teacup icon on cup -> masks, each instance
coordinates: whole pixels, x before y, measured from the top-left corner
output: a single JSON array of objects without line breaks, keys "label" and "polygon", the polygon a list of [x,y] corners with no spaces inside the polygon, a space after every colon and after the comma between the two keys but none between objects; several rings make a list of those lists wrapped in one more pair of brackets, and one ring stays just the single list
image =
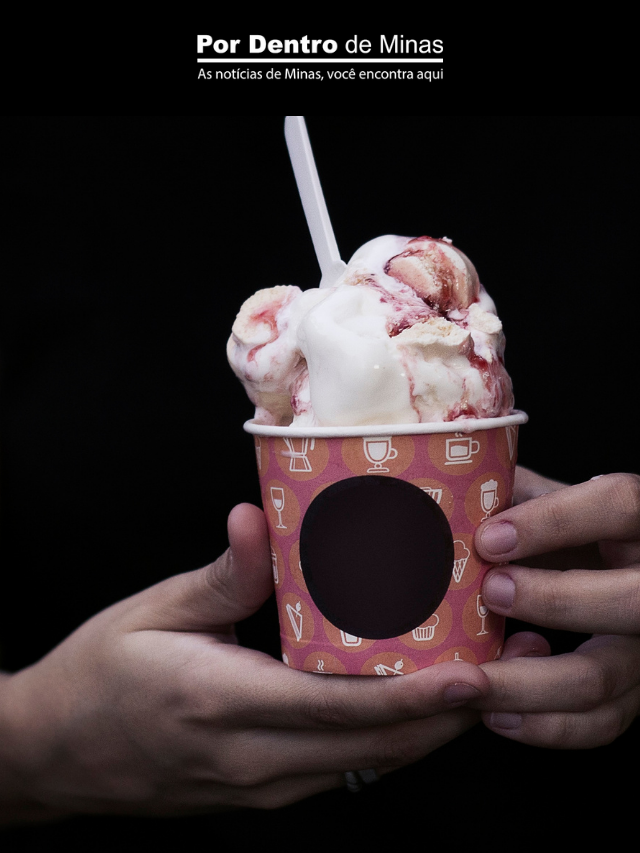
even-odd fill
[{"label": "teacup icon on cup", "polygon": [[454,438],[446,439],[446,449],[445,453],[446,459],[445,465],[471,463],[473,455],[479,452],[480,448],[480,442],[467,436],[457,434]]},{"label": "teacup icon on cup", "polygon": [[363,447],[365,456],[372,467],[367,469],[367,473],[389,473],[389,468],[384,467],[384,463],[397,457],[398,453],[397,449],[392,447],[392,436],[363,437]]},{"label": "teacup icon on cup", "polygon": [[481,506],[485,514],[483,521],[488,518],[493,510],[497,508],[499,504],[499,500],[497,492],[498,488],[498,484],[496,480],[491,479],[481,484]]}]

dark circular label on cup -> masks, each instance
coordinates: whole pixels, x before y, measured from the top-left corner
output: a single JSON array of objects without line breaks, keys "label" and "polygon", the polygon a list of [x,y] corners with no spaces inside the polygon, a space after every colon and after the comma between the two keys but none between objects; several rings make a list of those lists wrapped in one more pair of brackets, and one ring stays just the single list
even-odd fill
[{"label": "dark circular label on cup", "polygon": [[454,557],[453,537],[445,514],[433,499],[420,488],[398,478],[371,475],[348,478],[333,484],[319,493],[309,506],[302,523],[300,539],[300,563],[309,592],[319,610],[333,625],[353,636],[371,639],[384,639],[403,635],[425,622],[435,611],[445,596],[451,579]]}]

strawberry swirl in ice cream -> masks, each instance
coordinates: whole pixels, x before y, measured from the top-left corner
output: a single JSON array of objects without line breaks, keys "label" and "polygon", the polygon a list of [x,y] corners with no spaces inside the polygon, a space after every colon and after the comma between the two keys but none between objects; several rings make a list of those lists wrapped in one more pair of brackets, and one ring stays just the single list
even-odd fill
[{"label": "strawberry swirl in ice cream", "polygon": [[385,236],[367,242],[355,254],[334,286],[303,291],[295,286],[279,286],[258,291],[243,304],[234,324],[227,348],[230,363],[256,407],[256,421],[265,425],[310,427],[419,423],[495,417],[511,414],[513,403],[512,385],[503,361],[504,337],[494,303],[480,283],[473,263],[446,238]]}]

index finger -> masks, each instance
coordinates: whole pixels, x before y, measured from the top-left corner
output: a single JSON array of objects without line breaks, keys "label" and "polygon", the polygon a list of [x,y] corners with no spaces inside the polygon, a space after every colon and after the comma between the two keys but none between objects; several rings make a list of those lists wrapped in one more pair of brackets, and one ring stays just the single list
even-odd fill
[{"label": "index finger", "polygon": [[601,540],[629,540],[640,537],[640,477],[633,474],[610,474],[587,482],[548,493],[506,510],[483,524],[476,533],[475,544],[481,557],[492,562],[507,562],[564,548],[577,546]]},{"label": "index finger", "polygon": [[590,639],[571,653],[549,657],[523,658],[492,662],[483,665],[491,680],[491,693],[477,704],[478,709],[501,712],[540,713],[555,711],[585,711],[607,703],[637,686],[640,660],[640,637],[601,636]]},{"label": "index finger", "polygon": [[515,472],[514,489],[514,504],[520,504],[526,501],[550,492],[565,488],[567,484],[547,478],[523,466],[518,465]]}]

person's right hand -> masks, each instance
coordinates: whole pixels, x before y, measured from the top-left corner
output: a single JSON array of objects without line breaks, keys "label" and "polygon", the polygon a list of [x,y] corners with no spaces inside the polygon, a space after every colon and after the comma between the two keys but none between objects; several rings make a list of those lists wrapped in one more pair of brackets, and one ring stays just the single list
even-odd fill
[{"label": "person's right hand", "polygon": [[246,504],[236,507],[229,518],[230,549],[214,563],[200,570],[175,576],[96,615],[36,665],[6,678],[0,685],[0,724],[4,730],[3,756],[16,801],[46,809],[82,813],[175,814],[241,806],[273,808],[343,784],[345,771],[372,768],[382,772],[413,762],[465,731],[479,719],[477,713],[461,706],[488,693],[488,678],[479,667],[463,662],[443,663],[401,678],[321,676],[292,670],[265,654],[237,646],[233,624],[254,612],[270,595],[272,583],[266,526],[261,510]]}]

